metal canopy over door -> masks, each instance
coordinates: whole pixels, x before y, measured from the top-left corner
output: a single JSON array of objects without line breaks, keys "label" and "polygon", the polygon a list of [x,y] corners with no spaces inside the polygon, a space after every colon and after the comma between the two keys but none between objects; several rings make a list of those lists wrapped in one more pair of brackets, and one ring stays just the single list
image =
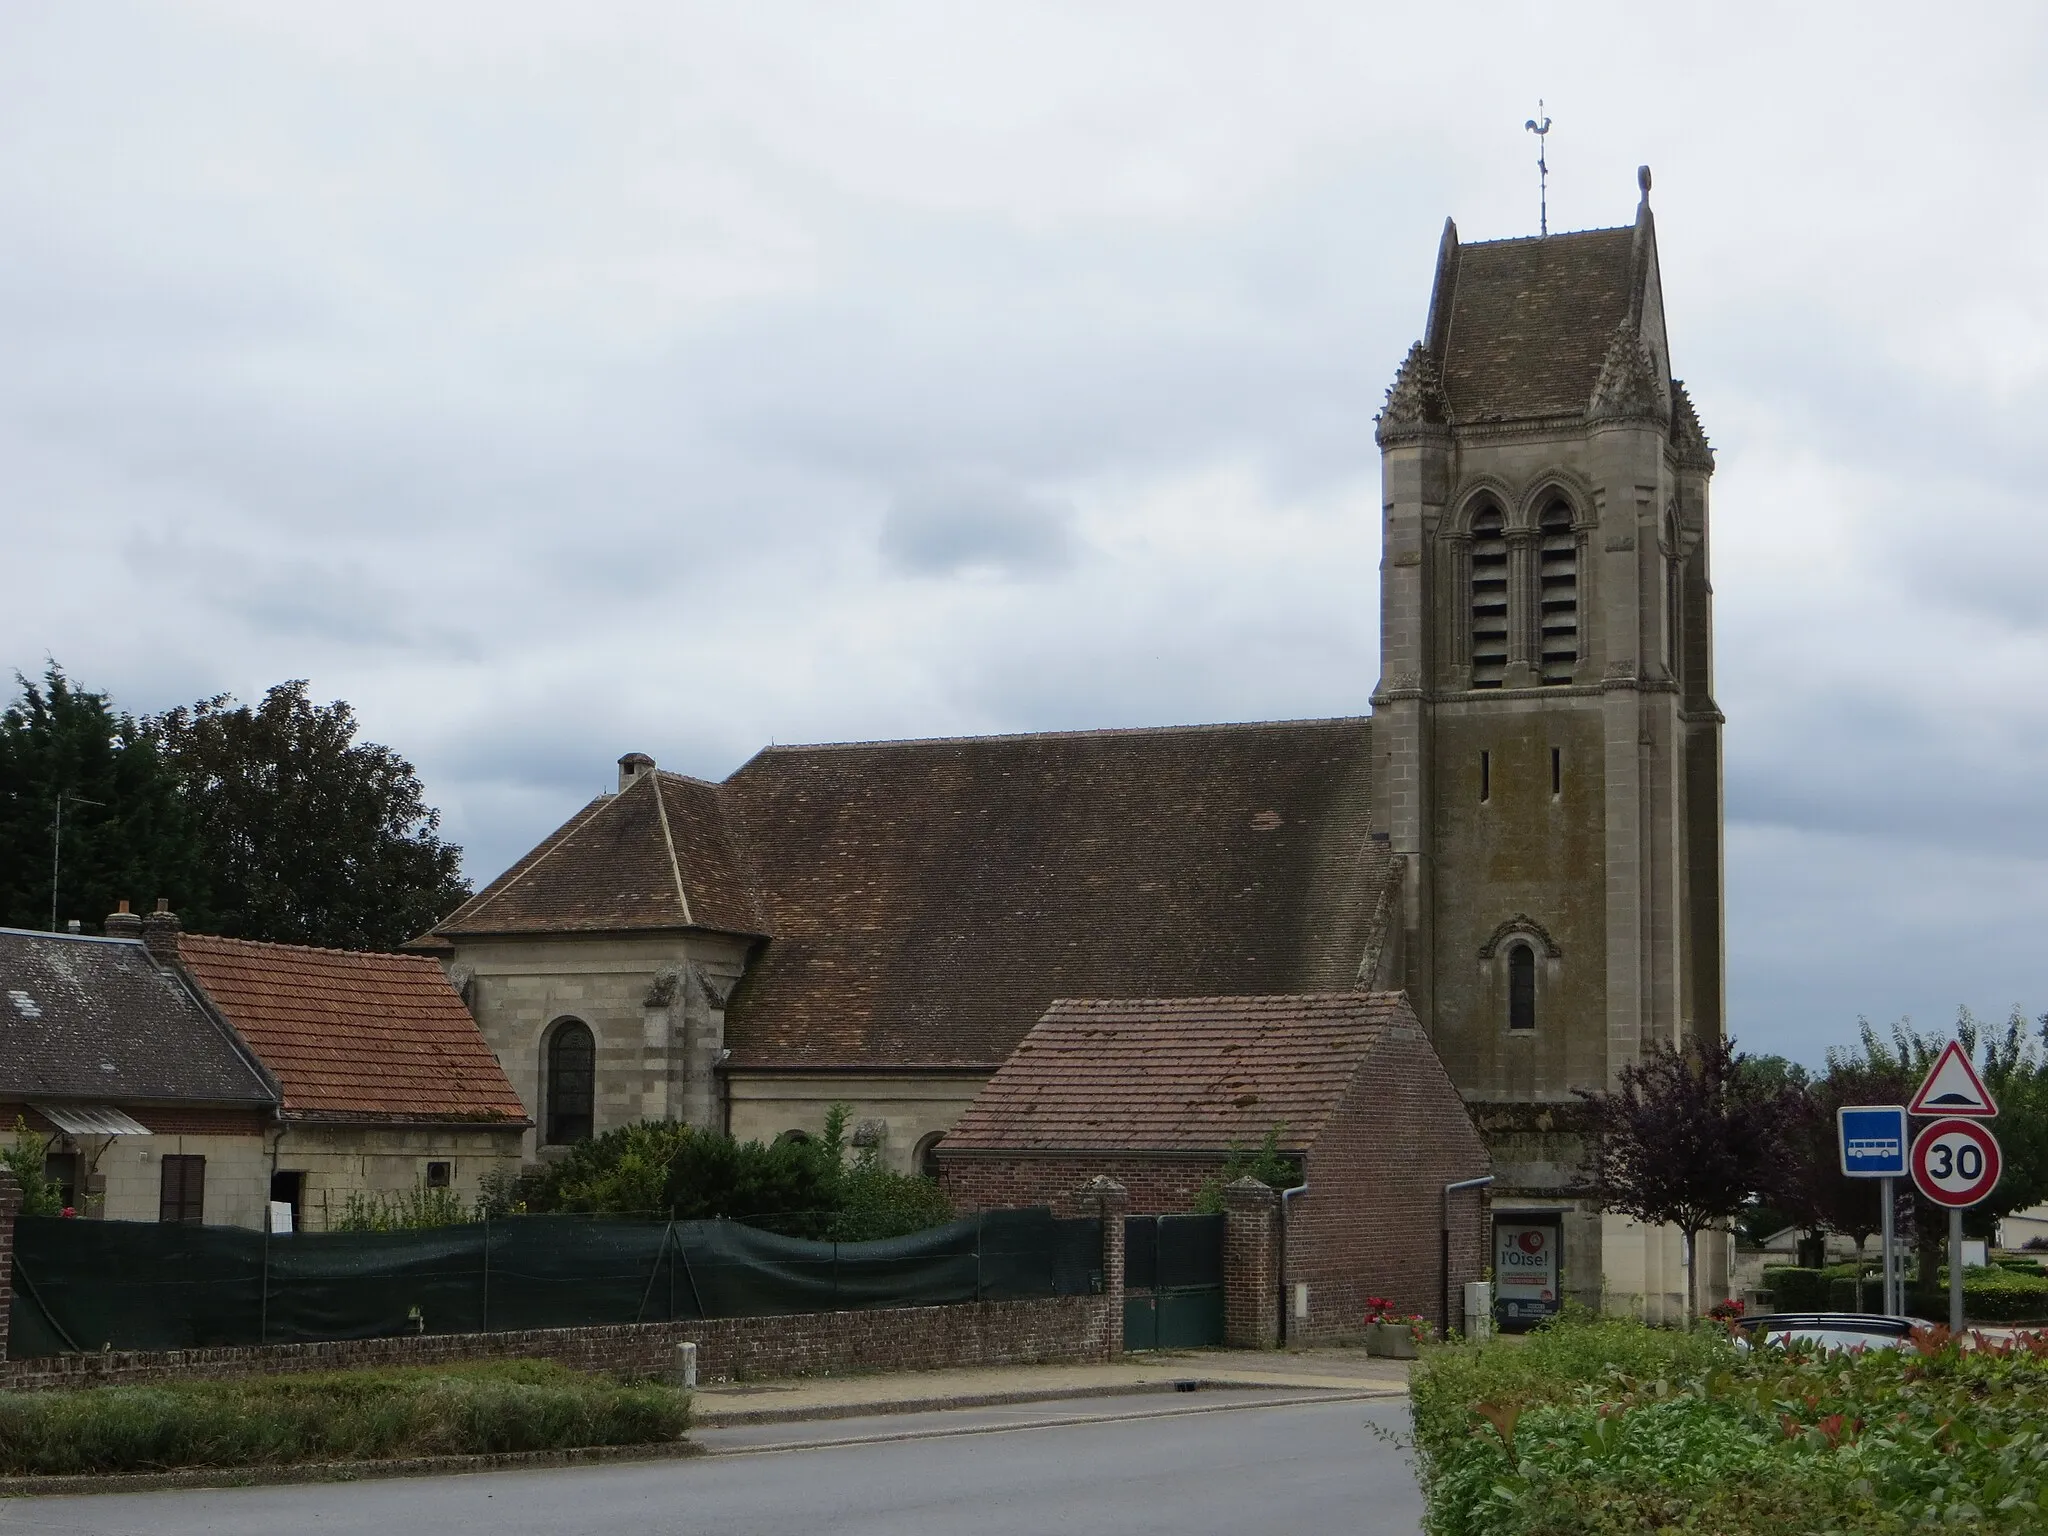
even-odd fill
[{"label": "metal canopy over door", "polygon": [[1125,1278],[1124,1333],[1126,1351],[1221,1345],[1224,1335],[1223,1270],[1224,1216],[1183,1215],[1179,1216],[1133,1216],[1125,1218]]}]

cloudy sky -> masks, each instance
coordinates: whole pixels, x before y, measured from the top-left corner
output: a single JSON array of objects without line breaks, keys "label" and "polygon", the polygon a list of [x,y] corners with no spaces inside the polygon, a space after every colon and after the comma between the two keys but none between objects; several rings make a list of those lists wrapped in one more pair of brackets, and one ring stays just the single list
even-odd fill
[{"label": "cloudy sky", "polygon": [[768,742],[1362,713],[1376,673],[1376,406],[1422,316],[1442,217],[1473,239],[1534,232],[1536,98],[1551,111],[1552,228],[1625,223],[1640,161],[1653,165],[1673,352],[1720,454],[1712,528],[1728,779],[1731,1024],[1746,1044],[1814,1060],[1857,1019],[2046,1010],[2048,550],[2040,536],[2048,411],[2048,25],[2033,5],[1475,6],[1142,3],[722,5],[0,4],[0,666],[35,671],[47,655],[134,710],[305,676],[416,762],[480,883],[611,778],[623,750],[716,778]]}]

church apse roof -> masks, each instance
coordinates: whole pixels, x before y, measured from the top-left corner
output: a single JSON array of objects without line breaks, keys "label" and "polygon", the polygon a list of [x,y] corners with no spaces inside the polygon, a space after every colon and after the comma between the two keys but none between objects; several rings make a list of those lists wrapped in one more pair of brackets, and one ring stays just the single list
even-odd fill
[{"label": "church apse roof", "polygon": [[597,798],[412,947],[437,948],[433,941],[478,936],[702,928],[743,934],[766,932],[725,813],[720,786],[677,774],[647,771],[620,793]]}]

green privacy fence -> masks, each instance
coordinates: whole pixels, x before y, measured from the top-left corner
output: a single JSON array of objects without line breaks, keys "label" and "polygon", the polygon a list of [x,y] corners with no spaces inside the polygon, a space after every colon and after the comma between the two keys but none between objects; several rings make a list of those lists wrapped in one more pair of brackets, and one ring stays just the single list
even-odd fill
[{"label": "green privacy fence", "polygon": [[402,1334],[524,1330],[1049,1297],[1087,1293],[1100,1287],[1101,1227],[1095,1219],[1057,1219],[1045,1208],[983,1213],[905,1237],[876,1242],[834,1243],[784,1237],[728,1221],[644,1222],[537,1216],[414,1231],[268,1235],[223,1227],[24,1218],[17,1223],[14,1291],[8,1355],[23,1358],[102,1348],[152,1350],[382,1337]]}]

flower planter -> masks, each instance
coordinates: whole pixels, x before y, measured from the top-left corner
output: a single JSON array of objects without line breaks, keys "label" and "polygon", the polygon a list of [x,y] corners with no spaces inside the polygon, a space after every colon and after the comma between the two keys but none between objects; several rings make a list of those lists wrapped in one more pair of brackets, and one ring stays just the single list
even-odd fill
[{"label": "flower planter", "polygon": [[1368,1326],[1366,1332],[1366,1347],[1369,1355],[1386,1358],[1410,1360],[1418,1358],[1418,1345],[1410,1326],[1404,1323],[1375,1323]]}]

